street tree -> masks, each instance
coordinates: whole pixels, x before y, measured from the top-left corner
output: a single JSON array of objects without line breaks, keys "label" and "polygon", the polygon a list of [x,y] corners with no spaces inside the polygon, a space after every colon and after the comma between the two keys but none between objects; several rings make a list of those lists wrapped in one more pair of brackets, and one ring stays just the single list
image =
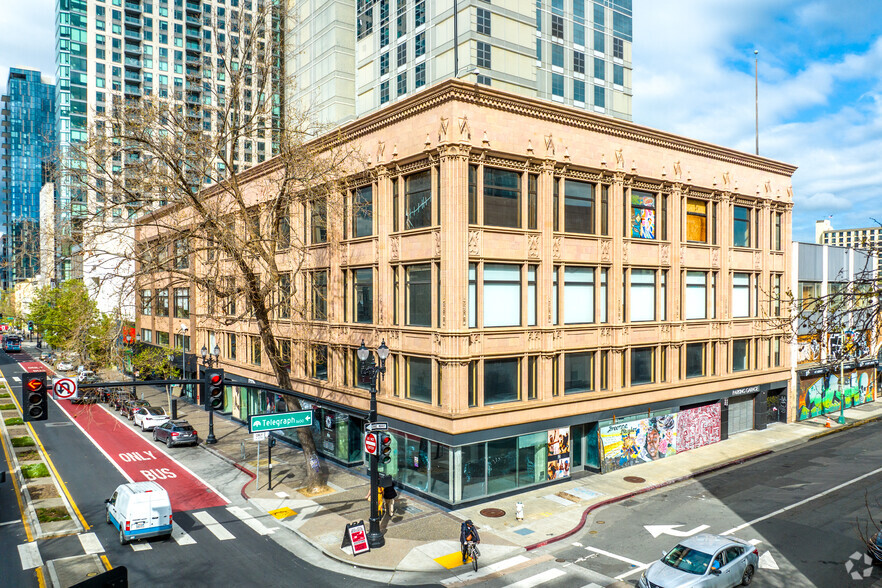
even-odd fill
[{"label": "street tree", "polygon": [[[167,90],[175,96],[154,92],[135,99],[113,101],[103,113],[97,114],[88,141],[74,146],[65,181],[90,198],[79,214],[83,254],[111,281],[146,308],[171,317],[189,319],[194,311],[198,331],[212,332],[225,326],[244,323],[254,327],[260,339],[257,348],[281,388],[292,389],[289,367],[297,348],[304,348],[315,335],[311,322],[325,305],[322,288],[311,288],[323,278],[311,269],[318,263],[309,246],[321,241],[332,244],[343,235],[326,218],[343,213],[347,177],[364,166],[357,152],[332,136],[316,139],[325,129],[315,123],[310,113],[285,102],[283,88],[293,82],[279,76],[284,55],[283,22],[288,16],[284,3],[257,3],[253,12],[239,10],[217,62],[186,61],[185,84]],[[314,441],[307,428],[299,428],[297,436],[305,455],[307,487],[316,488],[322,485]],[[175,288],[192,288],[206,303],[196,308],[168,308],[168,298],[154,300],[158,288],[168,293]],[[286,410],[301,410],[300,402],[292,396],[285,396]],[[303,292],[313,293],[309,305]],[[307,223],[310,231],[296,230]],[[203,83],[210,78],[224,83]]]}]

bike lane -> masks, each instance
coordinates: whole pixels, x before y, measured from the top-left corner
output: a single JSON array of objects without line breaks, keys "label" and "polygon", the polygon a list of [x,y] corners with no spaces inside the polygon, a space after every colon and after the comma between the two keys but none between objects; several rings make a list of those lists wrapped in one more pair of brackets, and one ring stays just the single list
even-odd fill
[{"label": "bike lane", "polygon": [[156,481],[169,493],[173,511],[178,512],[227,505],[230,501],[208,484],[114,416],[100,404],[72,405],[69,400],[54,400],[57,404],[129,481]]}]

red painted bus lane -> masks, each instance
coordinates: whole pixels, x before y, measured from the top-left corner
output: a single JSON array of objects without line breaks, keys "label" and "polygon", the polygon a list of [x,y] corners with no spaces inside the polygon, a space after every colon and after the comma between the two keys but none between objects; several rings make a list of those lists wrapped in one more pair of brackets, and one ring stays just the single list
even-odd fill
[{"label": "red painted bus lane", "polygon": [[155,481],[168,491],[173,511],[184,511],[226,505],[229,501],[187,469],[111,414],[101,404],[73,405],[67,400],[57,400],[58,405],[74,420],[93,442],[116,466],[130,481]]}]

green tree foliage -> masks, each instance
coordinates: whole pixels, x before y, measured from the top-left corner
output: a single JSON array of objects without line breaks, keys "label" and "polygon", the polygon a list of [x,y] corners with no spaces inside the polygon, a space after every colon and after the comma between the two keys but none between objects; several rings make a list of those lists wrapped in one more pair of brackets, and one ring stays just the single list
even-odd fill
[{"label": "green tree foliage", "polygon": [[147,375],[153,374],[159,379],[167,379],[172,377],[177,372],[176,367],[171,364],[167,358],[169,351],[168,349],[150,346],[143,346],[134,353],[132,357],[132,366],[134,371],[139,372],[142,378]]}]

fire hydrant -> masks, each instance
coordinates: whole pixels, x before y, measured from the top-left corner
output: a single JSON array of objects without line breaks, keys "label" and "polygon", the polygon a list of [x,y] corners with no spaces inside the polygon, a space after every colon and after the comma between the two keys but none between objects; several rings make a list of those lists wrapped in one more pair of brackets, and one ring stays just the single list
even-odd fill
[{"label": "fire hydrant", "polygon": [[522,502],[518,501],[516,504],[516,519],[519,521],[523,521],[524,517],[524,507]]}]

